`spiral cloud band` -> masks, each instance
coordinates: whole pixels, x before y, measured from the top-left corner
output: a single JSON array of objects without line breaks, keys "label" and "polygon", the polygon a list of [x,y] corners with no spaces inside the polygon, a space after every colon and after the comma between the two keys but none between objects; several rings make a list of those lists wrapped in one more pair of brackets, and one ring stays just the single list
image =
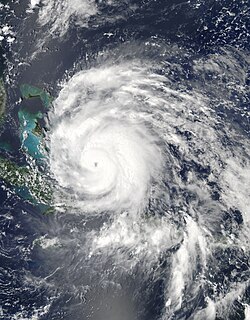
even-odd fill
[{"label": "spiral cloud band", "polygon": [[96,69],[80,72],[72,78],[61,92],[55,103],[55,112],[53,116],[57,120],[51,136],[51,169],[56,179],[61,186],[75,197],[74,201],[82,205],[84,211],[116,210],[129,209],[137,211],[145,206],[150,190],[150,183],[160,174],[162,167],[162,158],[161,151],[157,144],[157,137],[147,126],[140,114],[145,112],[143,104],[135,104],[135,96],[141,71],[133,70],[129,71],[122,66],[100,70]]},{"label": "spiral cloud band", "polygon": [[[87,0],[30,0],[26,1],[0,1],[0,14],[4,13],[0,36],[6,54],[4,58],[4,83],[8,98],[4,120],[0,122],[1,128],[2,187],[0,191],[3,202],[0,221],[1,229],[0,314],[4,319],[95,320],[223,320],[250,319],[250,188],[250,110],[249,33],[247,25],[250,12],[247,1],[219,1]],[[39,136],[34,149],[29,133]],[[24,148],[20,136],[21,132],[31,148]],[[30,149],[40,151],[34,156]]]},{"label": "spiral cloud band", "polygon": [[[222,251],[231,248],[232,242],[228,221],[224,219],[225,212],[242,215],[242,226],[234,242],[235,250],[240,252],[242,247],[249,253],[249,202],[248,191],[244,187],[249,176],[249,144],[243,134],[239,137],[239,133],[217,115],[216,102],[223,100],[229,111],[231,105],[227,101],[227,92],[220,83],[220,90],[211,82],[207,81],[206,86],[199,86],[205,72],[211,72],[217,63],[217,72],[221,74],[227,67],[223,57],[210,56],[206,62],[195,58],[192,62],[192,89],[188,88],[191,80],[174,81],[176,67],[180,75],[183,66],[161,61],[160,69],[153,60],[123,59],[114,65],[106,62],[86,70],[79,71],[63,84],[49,117],[50,125],[48,136],[50,155],[50,171],[56,182],[55,203],[61,208],[66,208],[67,213],[76,212],[87,215],[107,213],[109,218],[100,226],[86,231],[83,236],[86,241],[84,248],[88,263],[112,258],[114,266],[126,273],[139,266],[147,279],[154,270],[154,276],[164,278],[162,319],[169,319],[191,303],[199,303],[200,295],[204,293],[205,306],[194,311],[194,319],[215,319],[215,313],[224,314],[232,301],[232,292],[244,293],[245,281],[239,284],[232,282],[225,292],[216,290],[217,278],[210,273],[217,264],[210,264]],[[169,263],[165,269],[158,261],[169,255]],[[233,58],[226,61],[238,67]],[[228,81],[236,75],[227,73]],[[231,143],[224,144],[225,138]]]}]

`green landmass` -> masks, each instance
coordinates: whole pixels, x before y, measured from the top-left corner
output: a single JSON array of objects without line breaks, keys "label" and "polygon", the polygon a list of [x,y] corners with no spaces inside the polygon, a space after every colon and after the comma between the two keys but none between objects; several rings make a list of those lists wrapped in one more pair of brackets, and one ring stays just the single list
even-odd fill
[{"label": "green landmass", "polygon": [[[0,157],[0,179],[6,183],[19,196],[33,204],[37,205],[41,212],[47,214],[51,213],[55,210],[52,205],[52,191],[48,177],[40,172],[38,168],[33,168],[29,166],[19,166],[14,162],[1,156]],[[28,106],[24,104],[19,110],[18,114],[20,133],[20,139],[23,150],[35,160],[44,158],[43,140],[44,136],[41,122],[46,111],[42,110],[41,106]],[[20,87],[22,98],[25,99],[30,99],[36,97],[40,98],[45,109],[48,109],[52,101],[50,95],[43,90],[36,87],[25,84]],[[0,80],[0,122],[5,113],[6,99],[6,94],[2,80]],[[8,141],[8,137],[3,136],[4,140],[0,142],[0,148],[9,151],[14,151]]]},{"label": "green landmass", "polygon": [[17,164],[10,160],[0,157],[0,178],[12,187],[16,192],[20,196],[33,203],[42,205],[47,206],[47,210],[51,207],[52,197],[52,191],[50,187],[49,182],[38,170],[33,170],[25,166],[18,166]]},{"label": "green landmass", "polygon": [[[45,157],[44,153],[43,138],[43,131],[41,123],[39,121],[44,118],[44,114],[41,109],[37,109],[37,106],[33,106],[34,108],[25,106],[18,111],[18,115],[20,126],[20,139],[24,150],[35,159],[37,160],[41,159]],[[20,88],[22,98],[25,99],[40,98],[41,101],[46,110],[51,106],[51,104],[53,99],[46,91],[40,88],[27,84],[22,84]],[[37,111],[34,111],[35,108]]]},{"label": "green landmass", "polygon": [[[6,109],[6,96],[7,98],[6,91],[4,85],[4,83],[2,79],[0,79],[0,127],[2,127],[4,121]],[[1,135],[0,140],[0,149],[2,149],[8,151],[12,151],[12,147],[8,139],[7,140],[5,136],[4,139]],[[2,135],[2,132],[1,133]]]},{"label": "green landmass", "polygon": [[5,114],[6,100],[6,92],[4,86],[3,80],[1,78],[0,80],[0,125],[3,121],[4,115]]},{"label": "green landmass", "polygon": [[43,104],[47,109],[50,107],[53,100],[51,96],[44,90],[34,86],[28,84],[24,84],[20,86],[20,90],[21,92],[22,98],[27,99],[31,98],[38,97],[40,98]]},{"label": "green landmass", "polygon": [[35,159],[41,159],[45,157],[43,147],[42,148],[43,140],[42,142],[43,137],[43,133],[42,128],[38,121],[43,118],[43,114],[39,111],[34,113],[30,111],[25,108],[23,108],[18,111],[18,115],[20,126],[20,138],[22,146],[25,152],[26,152],[30,155]]}]

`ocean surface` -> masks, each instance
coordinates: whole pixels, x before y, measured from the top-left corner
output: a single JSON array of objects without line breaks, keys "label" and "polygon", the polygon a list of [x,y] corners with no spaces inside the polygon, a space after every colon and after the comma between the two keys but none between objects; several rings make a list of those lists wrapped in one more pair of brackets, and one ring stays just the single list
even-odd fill
[{"label": "ocean surface", "polygon": [[[6,1],[0,0],[0,73],[8,97],[0,126],[0,320],[250,320],[249,254],[250,250],[250,104],[249,94],[250,74],[250,3],[245,0],[40,0]],[[23,87],[33,92],[25,96]],[[43,98],[53,102],[45,105]]]}]

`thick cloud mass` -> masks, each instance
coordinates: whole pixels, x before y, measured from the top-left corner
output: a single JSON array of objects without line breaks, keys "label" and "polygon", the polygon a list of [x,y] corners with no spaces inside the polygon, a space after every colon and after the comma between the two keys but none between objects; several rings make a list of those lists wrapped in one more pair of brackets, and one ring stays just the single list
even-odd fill
[{"label": "thick cloud mass", "polygon": [[[242,134],[240,143],[236,143],[238,134],[217,116],[215,100],[222,98],[224,88],[222,84],[220,90],[207,80],[206,86],[201,87],[199,78],[202,68],[215,72],[213,59],[203,62],[199,60],[193,60],[194,81],[192,90],[188,89],[189,81],[183,80],[181,89],[170,77],[176,66],[162,62],[160,73],[156,63],[149,59],[127,61],[123,59],[115,65],[106,62],[86,70],[80,71],[64,83],[52,111],[49,116],[51,127],[48,135],[50,154],[50,170],[57,183],[55,194],[55,202],[66,207],[67,212],[78,212],[84,215],[100,214],[104,212],[113,217],[98,230],[85,234],[87,243],[86,252],[90,260],[105,253],[107,257],[112,257],[116,266],[122,266],[122,270],[132,270],[139,262],[146,274],[168,250],[173,250],[168,271],[168,279],[165,284],[164,295],[166,308],[161,309],[165,319],[182,310],[184,305],[188,305],[188,298],[197,299],[200,293],[209,290],[214,290],[217,279],[209,274],[209,268],[215,268],[215,264],[209,265],[221,249],[222,241],[226,241],[223,246],[230,246],[231,236],[225,218],[225,212],[233,212],[234,208],[238,208],[244,222],[235,245],[237,247],[247,243],[248,217],[245,200],[241,196],[244,191],[240,181],[249,175],[249,167],[248,156],[245,152],[248,143]],[[193,312],[197,319],[208,318],[214,319],[216,311],[222,313],[232,301],[231,292],[244,292],[244,284],[238,286],[233,282],[226,295],[214,293],[205,297],[207,301],[202,310]],[[230,62],[233,66],[235,61],[228,59],[225,64],[219,64],[222,71]],[[223,144],[226,136],[231,144]],[[225,73],[225,77],[232,78],[233,74]],[[158,276],[165,277],[164,272],[159,271]],[[164,64],[166,69],[162,72]]]},{"label": "thick cloud mass", "polygon": [[101,70],[95,69],[78,73],[66,84],[55,103],[55,111],[52,116],[55,120],[52,130],[51,139],[51,169],[60,186],[64,187],[64,192],[72,195],[74,202],[82,206],[82,211],[128,210],[137,211],[144,207],[148,199],[152,182],[161,175],[163,161],[161,151],[158,145],[159,137],[146,123],[145,106],[135,96],[142,90],[143,82],[139,79],[145,71],[129,70],[127,65],[115,67],[108,67]]}]

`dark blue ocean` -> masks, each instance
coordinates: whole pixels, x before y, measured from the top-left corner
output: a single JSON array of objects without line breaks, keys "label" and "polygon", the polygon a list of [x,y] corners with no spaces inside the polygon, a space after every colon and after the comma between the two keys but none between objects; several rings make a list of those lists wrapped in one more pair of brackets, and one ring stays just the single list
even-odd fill
[{"label": "dark blue ocean", "polygon": [[[250,251],[250,102],[249,96],[250,72],[250,3],[245,0],[48,0],[34,1],[0,0],[0,73],[7,95],[4,120],[0,123],[0,320],[237,320],[250,319],[249,255]],[[19,110],[33,108],[43,113],[38,122],[46,157],[41,161],[27,152],[20,137],[27,139],[20,123]],[[35,180],[40,191],[46,192],[48,183],[52,199],[49,204],[17,191],[15,183],[9,178],[13,173],[12,169],[1,164],[5,160],[45,178],[47,186]],[[38,96],[26,100],[19,90],[24,83],[41,89],[54,99],[47,109]],[[27,180],[26,189],[30,188],[31,180]]]}]

